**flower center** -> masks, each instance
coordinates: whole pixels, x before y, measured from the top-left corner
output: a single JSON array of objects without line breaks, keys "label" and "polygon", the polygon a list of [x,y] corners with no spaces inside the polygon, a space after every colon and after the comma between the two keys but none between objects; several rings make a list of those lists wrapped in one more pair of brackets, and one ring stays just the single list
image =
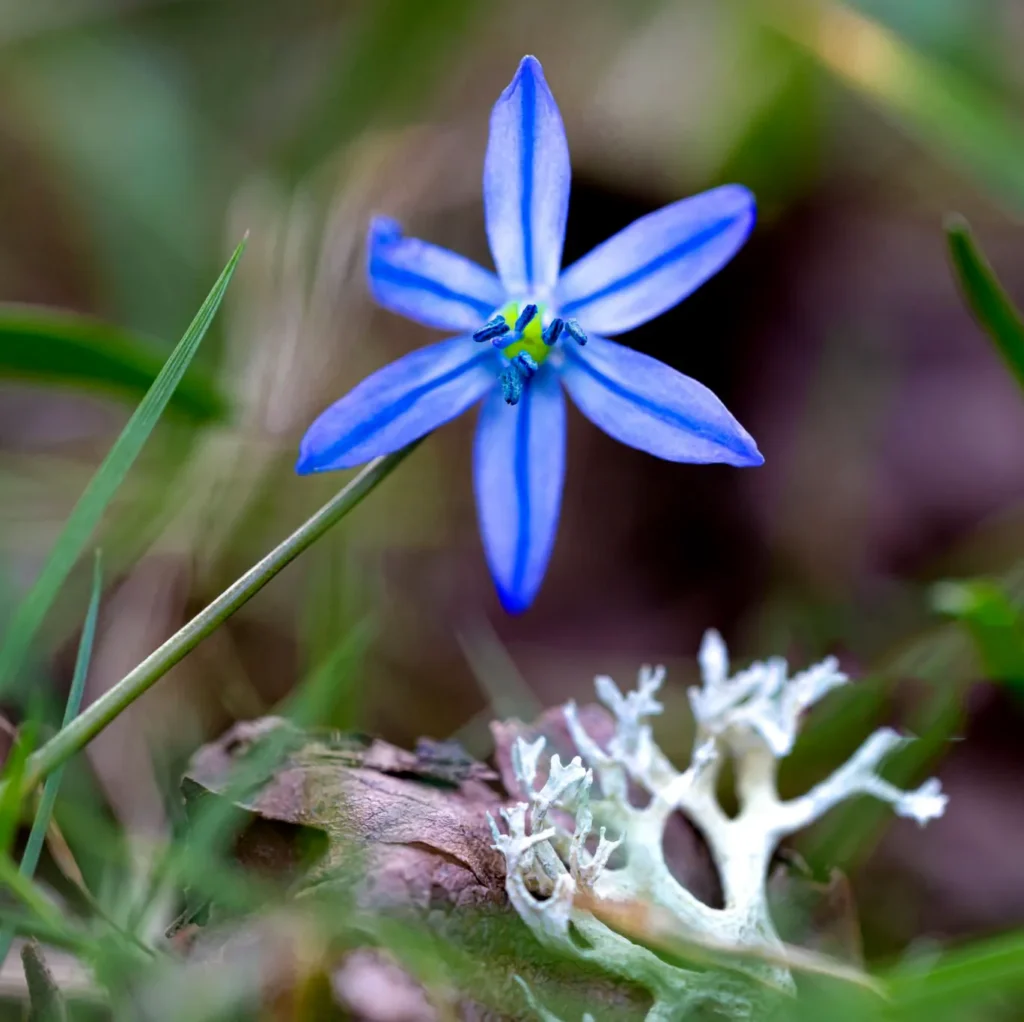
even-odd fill
[{"label": "flower center", "polygon": [[472,335],[476,342],[491,341],[508,362],[499,376],[505,401],[511,405],[519,403],[524,387],[537,371],[564,332],[582,346],[587,341],[586,334],[575,320],[563,320],[555,316],[544,326],[547,310],[546,305],[525,301],[511,301],[498,311],[495,316]]},{"label": "flower center", "polygon": [[521,353],[527,353],[539,367],[547,358],[553,346],[544,340],[543,322],[547,307],[541,304],[514,301],[509,303],[497,313],[508,327],[510,331],[502,337],[502,341],[511,341],[501,348],[502,355],[511,362]]}]

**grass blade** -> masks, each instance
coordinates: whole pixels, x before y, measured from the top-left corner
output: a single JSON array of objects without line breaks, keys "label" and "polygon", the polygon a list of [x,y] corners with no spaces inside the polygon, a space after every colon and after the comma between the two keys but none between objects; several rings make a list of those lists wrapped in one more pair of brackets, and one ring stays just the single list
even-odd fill
[{"label": "grass blade", "polygon": [[946,229],[949,252],[957,279],[964,297],[979,323],[989,336],[1013,373],[1019,385],[1024,389],[1024,320],[1006,293],[985,257],[978,247],[967,223],[960,216],[952,216],[947,220]]},{"label": "grass blade", "polygon": [[[0,378],[25,379],[42,383],[85,387],[139,400],[153,383],[164,363],[159,351],[143,339],[102,321],[62,310],[22,305],[0,305]],[[171,397],[169,408],[202,423],[222,417],[227,411],[227,401],[212,381],[192,367],[184,376]]]},{"label": "grass blade", "polygon": [[[91,596],[80,641],[70,690],[65,710],[62,726],[66,727],[77,716],[83,696],[97,623],[102,584],[101,558],[98,550],[95,556]],[[36,869],[52,816],[64,768],[62,764],[47,778],[39,804],[19,867],[19,872],[28,879],[32,878]],[[6,959],[14,935],[11,930],[5,930],[0,935],[0,968]],[[14,790],[16,785],[10,785],[8,791]]]},{"label": "grass blade", "polygon": [[[283,569],[350,511],[389,474],[421,441],[417,440],[398,451],[373,460],[341,491],[259,562],[238,579],[181,629],[30,757],[21,783],[23,792],[31,789],[61,764],[84,747],[87,743]],[[0,788],[0,800],[9,786]]]},{"label": "grass blade", "polygon": [[65,524],[33,587],[13,616],[0,651],[0,692],[4,691],[20,668],[37,632],[71,570],[91,537],[105,510],[126,476],[171,398],[196,352],[219,306],[244,247],[244,240],[236,249],[194,319],[88,485]]},{"label": "grass blade", "polygon": [[11,857],[5,853],[0,855],[0,887],[10,894],[26,908],[32,915],[42,923],[58,929],[64,928],[65,924],[60,910],[32,881],[21,874]]},{"label": "grass blade", "polygon": [[94,944],[89,935],[74,931],[62,925],[54,925],[41,921],[33,914],[17,909],[11,908],[5,904],[0,906],[0,923],[9,928],[18,936],[28,939],[36,938],[50,946],[62,948],[88,957],[94,949]]},{"label": "grass blade", "polygon": [[214,896],[223,904],[232,903],[243,910],[260,898],[260,892],[242,875],[235,873],[233,865],[221,858],[245,817],[236,804],[248,800],[269,780],[295,746],[295,736],[302,731],[337,719],[338,706],[349,701],[358,662],[364,657],[372,636],[372,627],[366,619],[353,628],[274,713],[291,721],[295,728],[280,728],[272,732],[233,767],[218,798],[202,799],[187,808],[189,834],[187,843],[167,846],[151,875],[149,889],[132,915],[132,929],[136,929],[160,891],[172,878],[202,900]]},{"label": "grass blade", "polygon": [[886,979],[891,1001],[887,1018],[912,1020],[931,1016],[974,1005],[983,1005],[986,1000],[1024,992],[1024,933],[1017,931],[947,952],[932,966],[919,972],[904,967],[894,971]]},{"label": "grass blade", "polygon": [[963,582],[945,581],[932,588],[932,603],[936,610],[948,615],[962,624],[973,642],[986,676],[1003,682],[1020,695],[1024,697],[1024,627],[1020,613],[1000,584],[995,580],[977,579]]}]

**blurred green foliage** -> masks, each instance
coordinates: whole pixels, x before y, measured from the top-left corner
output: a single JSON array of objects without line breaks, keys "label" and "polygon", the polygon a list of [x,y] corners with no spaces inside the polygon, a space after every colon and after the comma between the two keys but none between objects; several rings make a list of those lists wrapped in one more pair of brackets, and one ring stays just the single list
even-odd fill
[{"label": "blurred green foliage", "polygon": [[1013,604],[1002,586],[997,581],[983,580],[939,583],[933,590],[933,601],[936,609],[964,623],[978,650],[984,672],[987,677],[1006,682],[1024,695],[1024,625],[1019,608]]},{"label": "blurred green foliage", "polygon": [[244,247],[244,242],[238,245],[207,298],[91,480],[68,519],[32,589],[14,615],[0,649],[0,692],[9,684],[23,664],[31,644],[49,609],[168,404],[177,386],[185,374],[221,302]]},{"label": "blurred green foliage", "polygon": [[[77,716],[82,702],[95,634],[102,591],[102,571],[100,554],[97,550],[94,561],[92,590],[79,645],[70,689],[62,723],[66,727]],[[19,871],[28,879],[33,878],[50,825],[64,770],[63,766],[53,772],[44,783],[27,841],[19,862]],[[0,967],[6,959],[13,937],[13,931],[8,930],[0,933]],[[9,775],[6,779],[8,785],[6,796],[14,801],[21,784],[19,777]]]},{"label": "blurred green foliage", "polygon": [[[788,11],[784,16],[768,19],[782,34],[810,52],[831,73],[875,104],[944,159],[974,175],[979,183],[1017,212],[1024,209],[1024,120],[989,89],[956,68],[912,49],[895,33],[839,4],[795,4],[796,16],[783,4],[766,6]],[[898,22],[927,23],[944,4],[917,4],[917,10],[890,3],[885,5]],[[934,25],[925,34],[956,35],[957,19],[948,19],[946,25]],[[958,5],[965,15],[967,5]]]},{"label": "blurred green foliage", "polygon": [[[80,451],[56,445],[26,469],[14,455],[3,463],[5,487],[4,590],[20,591],[26,533],[35,583],[5,632],[0,680],[25,682],[28,649],[41,646],[40,682],[61,678],[60,643],[81,625],[75,600],[58,601],[101,525],[118,582],[149,542],[196,575],[177,612],[183,619],[261,556],[279,521],[300,520],[317,493],[290,479],[296,425],[278,405],[323,402],[318,387],[340,361],[355,376],[392,342],[353,300],[314,330],[307,309],[310,252],[358,277],[358,241],[321,239],[341,222],[355,239],[382,196],[454,234],[471,202],[458,176],[476,179],[479,153],[451,153],[461,116],[480,134],[492,89],[522,52],[534,51],[561,81],[579,178],[596,188],[618,187],[653,206],[705,179],[738,178],[756,188],[769,224],[801,227],[807,208],[871,184],[896,208],[956,191],[958,204],[989,224],[1024,208],[1024,93],[1012,5],[964,0],[859,0],[855,2],[566,0],[565,4],[488,5],[475,0],[308,0],[286,5],[265,0],[41,0],[0,9],[0,145],[5,233],[0,242],[0,299],[0,326],[0,375],[8,389],[29,378],[38,392],[77,390],[141,405],[64,526],[47,527],[18,483],[53,480],[60,509],[81,493]],[[218,895],[238,917],[307,912],[327,946],[383,946],[431,991],[466,985],[497,1005],[485,952],[541,961],[540,951],[502,921],[472,919],[474,954],[413,925],[358,914],[346,892],[296,903],[289,891],[242,876],[227,852],[239,817],[224,798],[173,824],[134,888],[125,881],[138,856],[102,789],[85,769],[67,775],[54,814],[95,896],[77,901],[44,851],[35,885],[15,868],[16,837],[26,814],[17,793],[43,700],[25,701],[31,711],[6,762],[0,809],[0,873],[10,896],[0,908],[2,925],[76,952],[93,967],[109,1011],[92,995],[69,998],[72,1018],[134,1018],[136,992],[147,990],[147,1018],[256,1018],[253,976],[234,965],[202,979],[168,954],[152,923],[169,888],[172,907],[190,910]],[[378,570],[391,551],[425,559],[435,547],[459,548],[441,524],[407,525],[437,493],[460,492],[442,461],[321,540],[309,564],[251,607],[251,618],[220,630],[204,680],[238,677],[255,706],[279,702],[296,723],[353,729],[376,717],[417,734],[459,719],[482,735],[480,693],[454,690],[440,640]],[[932,768],[964,726],[966,694],[979,676],[1024,685],[1024,624],[1002,562],[931,591],[934,608],[956,620],[937,629],[929,616],[928,583],[913,572],[866,596],[839,579],[817,589],[779,556],[750,619],[771,621],[772,636],[807,649],[841,644],[864,659],[866,679],[817,711],[788,769],[795,779],[820,772],[892,711],[906,677],[924,682],[899,717],[919,738],[891,762],[892,779],[910,783]],[[900,962],[870,961],[889,999],[805,976],[791,1014],[798,1019],[1010,1019],[1020,1016],[1024,952],[1020,930],[944,948],[912,947]],[[946,231],[955,274],[967,303],[1019,381],[1024,383],[1024,326],[963,220]],[[269,277],[236,281],[218,329],[196,354],[233,271],[237,252],[169,362],[152,337],[172,337],[223,259],[222,239],[251,220],[256,235],[280,232]],[[817,873],[839,865],[857,878],[890,822],[888,812],[863,803],[834,814],[798,844]],[[526,706],[550,693],[520,692],[497,638],[462,644],[491,682],[488,703]],[[866,125],[879,112],[927,171],[884,191],[896,169]],[[426,137],[413,158],[399,149],[399,186],[387,191],[389,148],[412,126]],[[274,769],[283,749],[270,744],[233,783],[244,794]],[[849,395],[859,348],[824,382],[823,407]],[[100,590],[95,586],[66,711],[79,699]],[[277,357],[265,374],[278,387],[305,372],[306,391],[261,390],[247,372],[270,352]],[[181,450],[210,461],[192,476],[179,472]],[[74,910],[62,919],[52,911],[48,890],[60,889]],[[173,459],[161,446],[160,429],[179,430]],[[179,790],[163,791],[170,815],[182,809]],[[561,647],[575,649],[570,605]],[[593,1005],[551,1002],[574,1018]],[[814,486],[840,486],[840,464]],[[223,706],[195,717],[224,725]],[[154,604],[173,587],[165,576],[151,594]],[[883,912],[868,928],[897,927]],[[926,228],[941,248],[938,218]],[[165,408],[178,422],[156,428]],[[329,219],[335,200],[349,219]]]},{"label": "blurred green foliage", "polygon": [[980,324],[987,333],[1020,385],[1024,388],[1024,322],[977,245],[965,220],[959,217],[950,217],[946,226],[949,249],[954,271],[965,299]]},{"label": "blurred green foliage", "polygon": [[[43,385],[64,385],[110,392],[136,401],[143,396],[158,375],[164,360],[152,342],[146,342],[111,325],[58,310],[20,306],[0,307],[0,378],[30,380]],[[214,382],[194,367],[187,372],[171,396],[169,409],[201,423],[223,417],[227,411],[227,401]]]}]

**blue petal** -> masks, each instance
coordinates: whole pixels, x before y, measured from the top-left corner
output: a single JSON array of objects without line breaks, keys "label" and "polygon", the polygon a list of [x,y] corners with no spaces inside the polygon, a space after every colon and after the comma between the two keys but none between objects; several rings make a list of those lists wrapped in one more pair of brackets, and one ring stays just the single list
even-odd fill
[{"label": "blue petal", "polygon": [[560,508],[565,462],[565,404],[557,376],[549,367],[544,367],[530,382],[518,404],[509,407],[498,391],[483,404],[476,436],[474,456],[475,488],[479,522],[488,563],[504,608],[511,613],[519,613],[531,605],[543,579],[554,542]]},{"label": "blue petal", "polygon": [[378,216],[371,223],[368,235],[368,270],[369,286],[376,300],[386,308],[429,326],[448,330],[471,331],[477,328],[506,300],[503,288],[495,275],[470,260],[448,250],[417,239],[404,237],[400,225],[394,220]]},{"label": "blue petal", "polygon": [[568,147],[560,112],[546,82],[540,63],[531,55],[523,58],[510,85],[505,89],[492,110],[483,179],[485,218],[491,251],[503,284],[513,296],[546,296],[545,292],[555,285],[560,267],[568,205],[571,173]]},{"label": "blue petal", "polygon": [[481,347],[466,337],[457,337],[420,349],[390,364],[364,380],[317,418],[302,439],[296,471],[303,474],[351,467],[396,450],[460,414],[497,384],[498,357],[489,344]]},{"label": "blue petal", "polygon": [[756,214],[754,196],[743,186],[727,185],[680,201],[637,220],[565,270],[556,288],[555,303],[560,316],[576,318],[587,331],[614,336],[656,317],[682,300],[725,265],[742,245],[752,229]]},{"label": "blue petal", "polygon": [[567,344],[561,379],[580,410],[595,424],[618,441],[671,461],[704,463],[719,462],[742,467],[764,463],[753,439],[708,388],[653,358],[592,334],[585,348]]}]

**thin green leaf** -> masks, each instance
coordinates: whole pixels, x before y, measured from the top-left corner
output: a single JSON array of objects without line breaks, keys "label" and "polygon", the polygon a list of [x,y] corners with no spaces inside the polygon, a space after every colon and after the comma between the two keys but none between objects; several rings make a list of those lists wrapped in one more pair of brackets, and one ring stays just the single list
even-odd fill
[{"label": "thin green leaf", "polygon": [[[114,326],[92,318],[61,310],[21,305],[0,305],[0,378],[26,379],[44,383],[94,388],[137,401],[145,394],[159,374],[164,361],[154,345]],[[193,366],[184,376],[170,399],[169,408],[200,422],[222,417],[227,411],[227,402],[214,383]]]},{"label": "thin green leaf", "polygon": [[978,247],[966,222],[962,217],[952,216],[947,221],[946,228],[950,257],[963,295],[979,323],[989,336],[1013,373],[1019,385],[1024,389],[1024,320],[1006,293],[985,257]]},{"label": "thin green leaf", "polygon": [[963,624],[973,642],[987,676],[1005,683],[1024,696],[1024,624],[1019,611],[998,582],[980,579],[962,582],[947,581],[936,585],[932,591],[932,602],[936,609],[951,616]]},{"label": "thin green leaf", "polygon": [[189,622],[39,749],[30,759],[22,785],[22,790],[28,790],[78,751],[194,648],[258,592],[287,565],[321,537],[393,471],[422,440],[418,440],[395,452],[373,460],[336,495],[273,550],[232,584]]},{"label": "thin green leaf", "polygon": [[369,619],[363,619],[355,624],[288,699],[280,713],[300,728],[323,726],[337,717],[339,708],[345,706],[351,698],[354,685],[358,675],[358,666],[365,656],[373,636],[373,627]]},{"label": "thin green leaf", "polygon": [[132,916],[135,922],[145,917],[154,899],[172,875],[186,883],[192,895],[201,899],[215,894],[222,904],[233,903],[243,909],[259,899],[261,892],[219,858],[245,817],[237,804],[246,801],[271,777],[287,754],[294,749],[297,730],[309,728],[337,718],[338,707],[349,701],[357,673],[356,667],[365,654],[372,636],[372,626],[364,620],[351,629],[324,660],[296,689],[275,712],[291,721],[296,727],[274,730],[233,767],[220,797],[202,799],[194,804],[190,816],[188,841],[181,845],[169,844],[152,872],[148,889]]},{"label": "thin green leaf", "polygon": [[35,915],[0,904],[0,923],[11,929],[19,936],[27,938],[35,937],[50,946],[64,948],[82,955],[87,958],[94,958],[97,947],[97,943],[91,935],[69,928],[62,923],[58,925],[40,921]]},{"label": "thin green leaf", "polygon": [[31,591],[13,616],[0,651],[0,692],[4,689],[19,670],[37,632],[65,581],[167,405],[196,352],[219,306],[244,247],[244,240],[236,249],[199,311],[88,485],[69,517]]},{"label": "thin green leaf", "polygon": [[58,928],[66,927],[61,912],[32,881],[21,874],[10,856],[6,854],[0,854],[0,886],[12,895],[42,923]]},{"label": "thin green leaf", "polygon": [[[92,589],[90,600],[79,644],[73,676],[62,725],[66,727],[78,714],[84,691],[96,629],[102,585],[101,557],[98,550],[95,555]],[[31,879],[35,872],[50,823],[64,769],[63,764],[47,778],[18,871],[26,878]],[[0,934],[0,968],[6,959],[14,935],[12,930],[6,930]],[[17,787],[11,784],[4,792],[5,797]]]},{"label": "thin green leaf", "polygon": [[903,966],[886,977],[891,1000],[887,1016],[896,1019],[914,1019],[927,1017],[978,1004],[992,998],[1006,997],[1024,991],[1024,930],[974,943],[964,948],[947,952],[931,967],[918,971]]}]

